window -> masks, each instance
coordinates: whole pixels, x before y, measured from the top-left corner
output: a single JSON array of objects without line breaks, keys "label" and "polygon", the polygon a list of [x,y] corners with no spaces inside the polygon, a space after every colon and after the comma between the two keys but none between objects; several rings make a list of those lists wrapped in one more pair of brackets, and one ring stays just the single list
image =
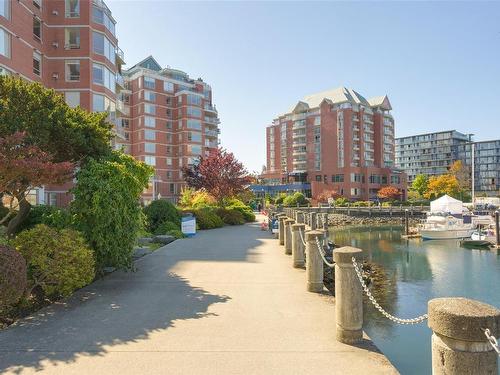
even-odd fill
[{"label": "window", "polygon": [[80,29],[78,28],[65,28],[65,49],[79,49],[80,47]]},{"label": "window", "polygon": [[145,152],[150,153],[155,153],[156,151],[156,144],[152,143],[145,143]]},{"label": "window", "polygon": [[47,202],[49,206],[56,206],[57,204],[57,193],[50,192],[48,193],[47,194],[47,198],[48,196]]},{"label": "window", "polygon": [[80,105],[80,92],[67,91],[66,93],[65,91],[65,100],[67,104],[69,107],[74,108]]},{"label": "window", "polygon": [[33,73],[39,76],[41,75],[41,55],[38,53],[37,52],[33,52]]},{"label": "window", "polygon": [[172,158],[168,157],[166,159],[166,163],[168,166],[172,166]]},{"label": "window", "polygon": [[152,104],[145,103],[144,106],[144,112],[150,114],[155,114],[156,112],[156,106]]},{"label": "window", "polygon": [[200,108],[188,106],[187,109],[187,115],[193,117],[201,118],[201,110]]},{"label": "window", "polygon": [[156,165],[156,157],[152,156],[145,156],[145,162],[147,165],[154,166]]},{"label": "window", "polygon": [[68,18],[78,18],[80,15],[80,4],[79,0],[65,0],[65,17]]},{"label": "window", "polygon": [[94,5],[92,11],[92,18],[93,22],[104,25],[114,36],[115,34],[115,25],[114,23],[107,13],[102,9]]},{"label": "window", "polygon": [[0,0],[0,16],[2,16],[7,19],[11,18],[10,17],[10,9],[9,4],[10,6],[10,0]]},{"label": "window", "polygon": [[197,142],[201,142],[201,133],[195,132],[189,132],[188,135],[188,140],[190,141]]},{"label": "window", "polygon": [[145,130],[144,135],[145,133],[145,139],[148,140],[155,140],[156,138],[156,132],[153,130]]},{"label": "window", "polygon": [[93,52],[97,54],[104,55],[108,60],[114,64],[116,59],[115,54],[115,47],[104,34],[94,31],[93,32]]},{"label": "window", "polygon": [[155,79],[150,77],[144,77],[144,87],[147,88],[154,89],[155,87]]},{"label": "window", "polygon": [[174,87],[173,83],[165,81],[164,82],[164,91],[167,92],[172,92],[174,91]]},{"label": "window", "polygon": [[191,145],[190,148],[190,153],[196,155],[201,155],[202,150],[200,145]]},{"label": "window", "polygon": [[41,39],[41,21],[38,17],[34,16],[33,19],[33,34],[36,40],[40,41]]},{"label": "window", "polygon": [[67,60],[65,64],[65,73],[66,81],[79,81],[80,79],[80,61],[78,60]]},{"label": "window", "polygon": [[173,194],[175,193],[175,184],[171,183],[170,182],[169,187],[170,193]]},{"label": "window", "polygon": [[104,112],[105,110],[104,97],[103,95],[93,94],[93,101],[92,110],[95,112]]},{"label": "window", "polygon": [[316,181],[322,181],[322,176],[320,175],[316,175],[315,178]]},{"label": "window", "polygon": [[5,57],[9,58],[10,56],[10,34],[2,28],[0,26],[0,55],[2,55]]},{"label": "window", "polygon": [[154,102],[156,98],[154,92],[145,90],[144,93],[144,99],[148,101]]},{"label": "window", "polygon": [[192,119],[188,119],[187,122],[187,128],[190,129],[201,130],[201,121],[199,120]]},{"label": "window", "polygon": [[144,123],[146,127],[155,127],[156,125],[156,119],[153,117],[149,116],[145,116],[144,119]]},{"label": "window", "polygon": [[97,63],[93,63],[93,83],[105,86],[107,88],[114,93],[115,91],[115,77],[114,73],[105,66]]},{"label": "window", "polygon": [[187,96],[187,100],[188,104],[191,104],[200,106],[201,104],[201,97],[197,95],[189,94]]}]

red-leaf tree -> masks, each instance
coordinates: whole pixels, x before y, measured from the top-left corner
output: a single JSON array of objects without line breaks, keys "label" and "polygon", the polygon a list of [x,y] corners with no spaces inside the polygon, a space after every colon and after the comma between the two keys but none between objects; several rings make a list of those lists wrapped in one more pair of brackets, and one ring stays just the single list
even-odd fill
[{"label": "red-leaf tree", "polygon": [[383,187],[378,190],[377,195],[378,198],[383,199],[394,200],[399,198],[401,194],[401,192],[396,187],[388,185]]},{"label": "red-leaf tree", "polygon": [[184,178],[188,186],[197,189],[204,189],[217,199],[220,204],[224,204],[224,199],[232,197],[245,190],[246,186],[251,183],[251,177],[240,161],[238,161],[232,153],[228,152],[225,149],[219,148],[212,152],[206,157],[201,156],[199,162],[191,166],[185,167],[182,170]]},{"label": "red-leaf tree", "polygon": [[22,222],[29,212],[31,206],[26,199],[31,189],[47,184],[61,184],[71,179],[73,174],[74,164],[70,162],[65,162],[53,163],[51,155],[43,151],[39,147],[26,143],[26,134],[22,132],[15,132],[17,133],[0,138],[0,197],[5,197],[9,203],[8,212],[5,216],[0,218],[0,225],[5,222],[18,211],[16,217],[10,221],[7,230],[7,235],[12,236],[18,223]]},{"label": "red-leaf tree", "polygon": [[325,190],[318,194],[318,195],[316,199],[320,202],[328,202],[329,197],[330,198],[335,199],[342,197],[341,196],[336,190]]}]

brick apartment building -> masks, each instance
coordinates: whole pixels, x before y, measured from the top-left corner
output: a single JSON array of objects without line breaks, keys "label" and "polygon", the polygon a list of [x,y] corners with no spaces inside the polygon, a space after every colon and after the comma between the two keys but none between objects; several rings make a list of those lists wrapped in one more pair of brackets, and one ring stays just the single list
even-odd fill
[{"label": "brick apartment building", "polygon": [[[90,111],[109,112],[109,122],[114,124],[115,135],[113,145],[156,167],[157,173],[149,190],[144,193],[144,200],[149,200],[154,196],[175,199],[182,183],[179,167],[193,162],[193,157],[207,152],[218,143],[218,123],[217,112],[211,103],[211,89],[200,79],[192,80],[185,73],[171,69],[163,69],[150,57],[126,71],[127,85],[122,74],[122,66],[125,62],[115,34],[115,22],[109,9],[102,0],[0,0],[0,74],[17,76],[30,81],[36,81],[61,93],[70,106],[79,106]],[[71,184],[64,186],[47,186],[39,190],[30,197],[31,202],[65,206],[71,198],[67,191]]]},{"label": "brick apartment building", "polygon": [[378,97],[367,100],[354,90],[343,87],[307,96],[291,108],[288,112],[277,117],[266,130],[267,156],[266,172],[261,176],[267,184],[277,184],[310,183],[313,198],[323,190],[335,190],[350,200],[363,200],[376,199],[377,192],[382,186],[392,185],[401,190],[403,200],[406,196],[406,175],[394,167],[394,120],[390,112],[392,108],[387,96]]},{"label": "brick apartment building", "polygon": [[183,166],[192,165],[202,155],[208,155],[210,151],[218,147],[219,123],[217,111],[213,104],[211,87],[200,78],[193,80],[184,72],[174,69],[161,67],[152,55],[123,72],[127,89],[120,93],[119,103],[123,102],[126,114],[121,121],[119,132],[124,134],[125,139],[115,145],[155,168],[156,173],[151,187],[144,195],[145,201],[160,197],[175,201],[177,199],[184,182],[180,171]]}]

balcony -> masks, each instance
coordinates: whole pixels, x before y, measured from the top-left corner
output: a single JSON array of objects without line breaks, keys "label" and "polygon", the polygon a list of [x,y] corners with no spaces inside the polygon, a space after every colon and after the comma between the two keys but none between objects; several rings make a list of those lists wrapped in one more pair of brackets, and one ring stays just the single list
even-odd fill
[{"label": "balcony", "polygon": [[215,117],[211,117],[205,116],[204,118],[204,122],[209,124],[212,125],[218,125],[220,122],[219,118]]},{"label": "balcony", "polygon": [[125,135],[125,131],[122,127],[116,126],[115,126],[111,129],[113,129],[113,134],[114,132],[115,136],[123,140],[127,140]]},{"label": "balcony", "polygon": [[115,78],[116,84],[116,88],[117,86],[118,91],[124,90],[125,88],[125,82],[123,76],[121,74],[117,73],[116,76],[116,80]]},{"label": "balcony", "polygon": [[306,127],[306,126],[305,122],[301,123],[294,123],[292,127],[293,130],[298,129],[302,129]]},{"label": "balcony", "polygon": [[208,104],[205,104],[204,108],[206,112],[207,111],[215,113],[218,113],[216,107],[212,105]]},{"label": "balcony", "polygon": [[292,135],[292,137],[293,139],[298,138],[305,138],[306,136],[306,134],[304,133],[295,133],[295,131]]},{"label": "balcony", "polygon": [[116,62],[122,65],[124,65],[125,64],[124,53],[117,45],[115,52],[116,52]]},{"label": "balcony", "polygon": [[206,137],[215,138],[213,137],[217,138],[219,133],[219,131],[215,130],[206,130],[205,133],[205,135]]},{"label": "balcony", "polygon": [[116,102],[116,110],[120,113],[125,116],[129,116],[130,114],[130,109],[128,105],[125,105],[123,101],[118,99]]}]

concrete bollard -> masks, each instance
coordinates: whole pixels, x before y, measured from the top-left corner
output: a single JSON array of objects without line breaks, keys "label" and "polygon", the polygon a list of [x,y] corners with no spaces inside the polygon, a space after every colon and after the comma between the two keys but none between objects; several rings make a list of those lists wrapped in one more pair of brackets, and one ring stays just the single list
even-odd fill
[{"label": "concrete bollard", "polygon": [[296,223],[302,224],[303,222],[304,224],[304,213],[302,211],[298,211],[296,215]]},{"label": "concrete bollard", "polygon": [[284,232],[285,234],[284,222],[287,218],[286,215],[282,215],[278,217],[279,230],[278,235],[279,243],[280,245],[284,245]]},{"label": "concrete bollard", "polygon": [[[305,224],[298,223],[291,226],[292,234],[292,259],[294,268],[303,268],[305,264],[304,259],[304,253],[305,249],[302,240],[303,237],[305,241]],[[300,236],[302,232],[302,237]]]},{"label": "concrete bollard", "polygon": [[347,246],[336,249],[333,253],[335,264],[335,303],[336,325],[336,337],[337,341],[348,344],[354,344],[360,342],[363,336],[362,326],[363,324],[363,312],[362,289],[361,285],[357,277],[351,258],[354,257],[359,261],[362,250]]},{"label": "concrete bollard", "polygon": [[292,232],[291,227],[295,222],[295,220],[291,219],[286,219],[284,222],[284,238],[285,254],[292,254]]},{"label": "concrete bollard", "polygon": [[314,212],[312,212],[308,215],[310,215],[309,220],[309,225],[311,230],[316,230],[317,226],[317,219],[316,215],[318,215]]},{"label": "concrete bollard", "polygon": [[305,233],[306,249],[306,256],[307,290],[311,292],[321,292],[323,289],[323,261],[319,252],[317,248],[316,238],[320,238],[319,239],[321,243],[323,240],[323,232],[321,231],[312,230]]},{"label": "concrete bollard", "polygon": [[497,374],[498,368],[498,356],[485,336],[483,329],[488,328],[492,336],[497,336],[500,332],[500,310],[490,305],[477,301],[464,298],[438,298],[428,301],[428,325],[433,330],[432,341],[432,375],[472,374],[477,375]]},{"label": "concrete bollard", "polygon": [[324,213],[322,218],[323,230],[328,231],[328,214],[326,213]]}]

